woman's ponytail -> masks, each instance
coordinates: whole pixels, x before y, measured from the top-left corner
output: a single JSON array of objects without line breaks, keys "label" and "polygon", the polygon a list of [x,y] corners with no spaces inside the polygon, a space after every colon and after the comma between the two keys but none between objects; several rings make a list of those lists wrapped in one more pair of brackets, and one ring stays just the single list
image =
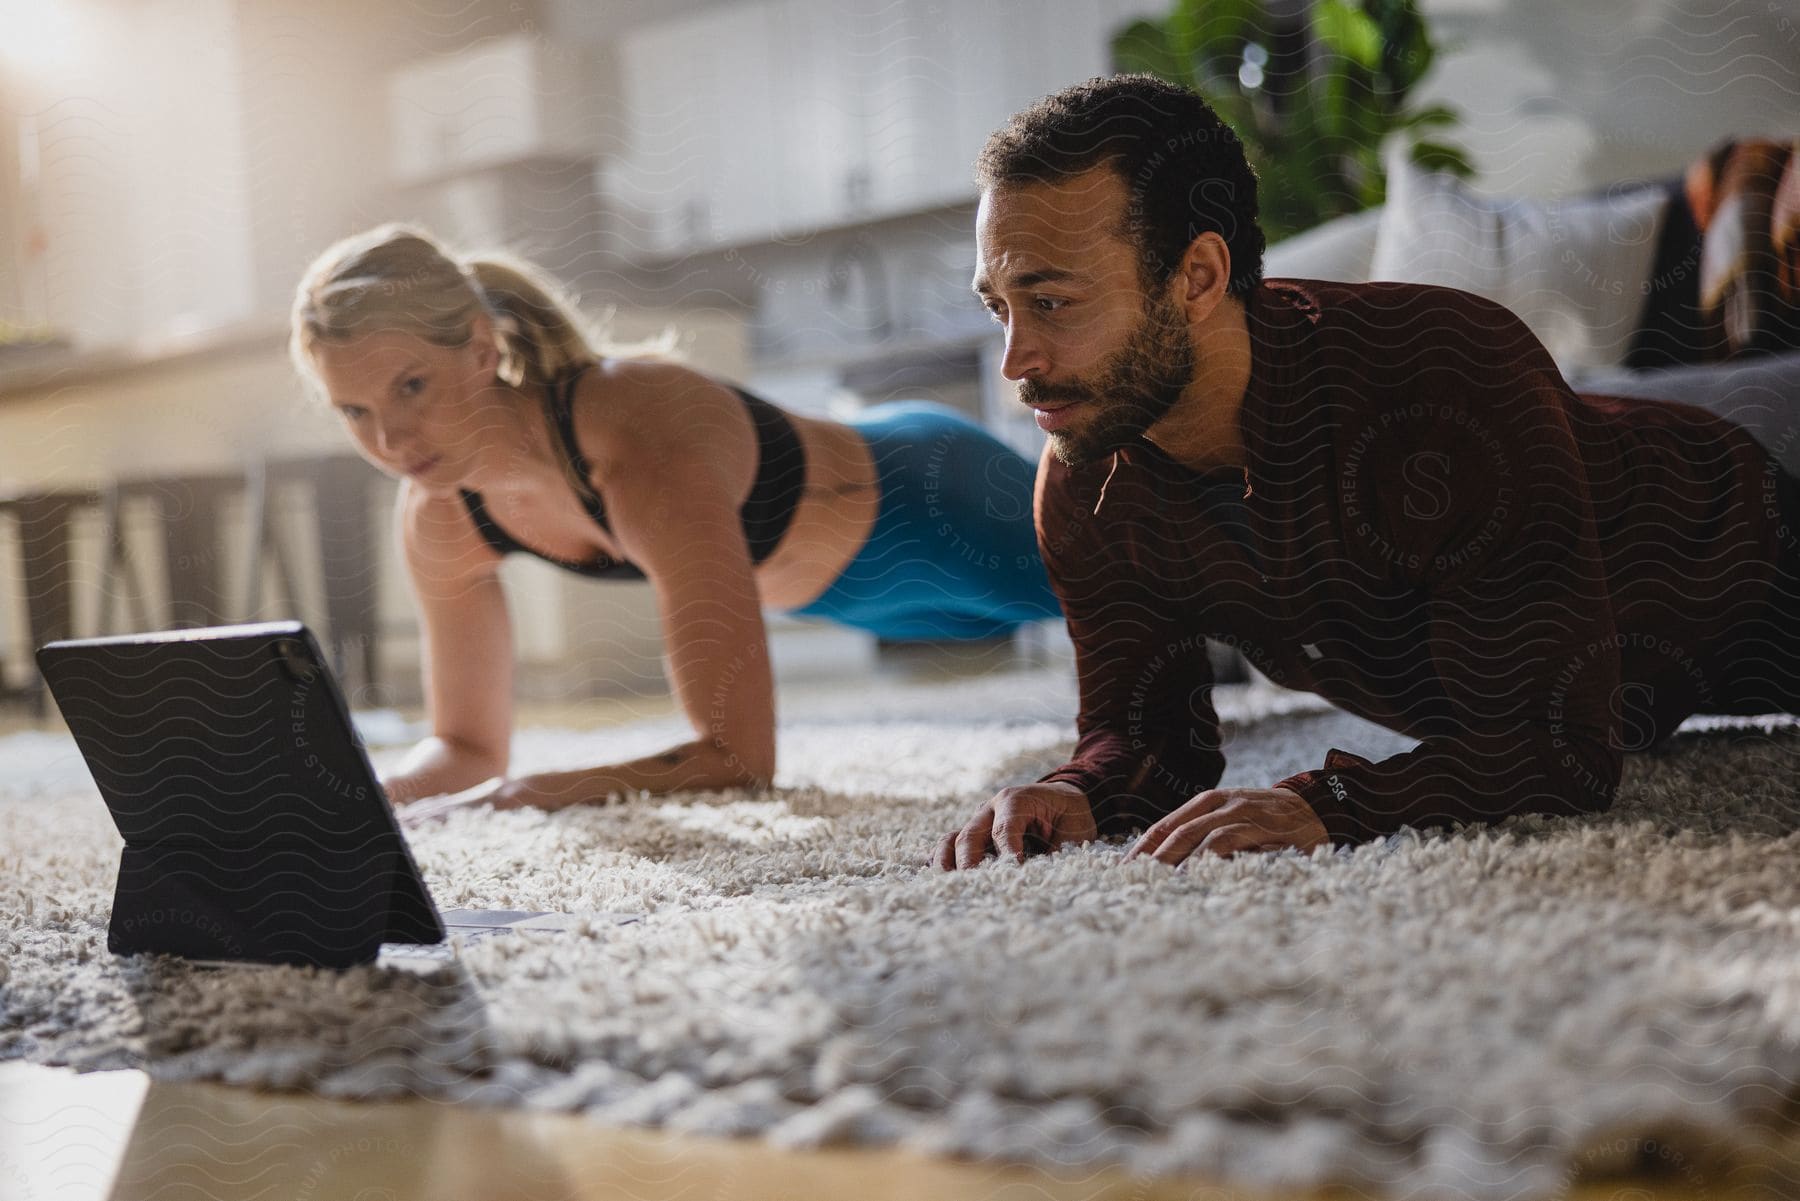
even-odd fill
[{"label": "woman's ponytail", "polygon": [[506,255],[488,254],[467,260],[466,267],[487,310],[493,317],[501,351],[500,377],[513,387],[548,384],[573,368],[596,358],[596,342],[575,307],[552,280],[527,262]]}]

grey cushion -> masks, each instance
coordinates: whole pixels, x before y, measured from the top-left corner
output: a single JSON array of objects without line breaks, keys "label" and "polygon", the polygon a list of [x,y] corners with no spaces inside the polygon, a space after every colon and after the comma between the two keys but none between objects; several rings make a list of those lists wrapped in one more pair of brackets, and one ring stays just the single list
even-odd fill
[{"label": "grey cushion", "polygon": [[1660,188],[1622,188],[1556,200],[1484,196],[1450,174],[1420,170],[1397,141],[1387,159],[1388,189],[1369,269],[1369,278],[1440,285],[1465,290],[1503,304],[1525,322],[1563,370],[1604,369],[1624,364],[1644,309],[1644,282],[1650,279],[1669,195]]},{"label": "grey cushion", "polygon": [[1800,350],[1728,362],[1641,370],[1608,370],[1573,375],[1569,381],[1579,392],[1669,400],[1697,405],[1742,425],[1775,455],[1789,473],[1800,475]]}]

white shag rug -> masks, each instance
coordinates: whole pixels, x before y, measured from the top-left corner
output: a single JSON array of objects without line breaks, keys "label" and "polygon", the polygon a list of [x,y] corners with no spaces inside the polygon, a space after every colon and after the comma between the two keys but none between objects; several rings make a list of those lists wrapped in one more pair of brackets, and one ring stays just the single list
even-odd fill
[{"label": "white shag rug", "polygon": [[[409,1095],[587,1112],[609,1122],[766,1137],[789,1147],[878,1142],[1081,1171],[1100,1164],[1282,1189],[1337,1182],[1393,1195],[1554,1196],[1577,1170],[1605,1171],[1655,1156],[1687,1173],[1710,1155],[1770,1152],[1761,1131],[1793,1114],[1800,1088],[1800,725],[1790,718],[1694,721],[1662,749],[1629,758],[1618,806],[1597,820],[1519,818],[1498,829],[1402,836],[1352,851],[1213,859],[1176,872],[1106,845],[952,875],[922,867],[930,847],[998,786],[1033,778],[1061,761],[1072,740],[1073,687],[1065,673],[1044,672],[784,700],[779,787],[770,793],[650,799],[556,814],[469,812],[411,837],[439,906],[643,913],[643,922],[487,939],[424,971],[379,966],[342,973],[283,968],[216,970],[108,955],[104,935],[119,844],[71,742],[42,734],[0,739],[0,1057],[363,1098]],[[1217,689],[1231,764],[1225,783],[1259,787],[1319,761],[1331,744],[1376,757],[1412,742],[1262,683]],[[679,731],[658,721],[600,735],[528,729],[517,740],[523,770],[651,749]]]}]

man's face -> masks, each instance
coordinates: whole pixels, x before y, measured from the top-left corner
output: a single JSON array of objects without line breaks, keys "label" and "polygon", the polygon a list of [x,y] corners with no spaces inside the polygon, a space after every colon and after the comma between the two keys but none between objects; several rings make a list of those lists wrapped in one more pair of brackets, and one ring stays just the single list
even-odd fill
[{"label": "man's face", "polygon": [[1139,253],[1123,229],[1129,190],[1110,168],[1102,167],[1057,183],[1005,186],[985,191],[977,215],[977,294],[1007,333],[1003,374],[1019,383],[1019,399],[1037,411],[1037,424],[1049,433],[1052,452],[1070,465],[1093,460],[1135,441],[1168,412],[1194,377],[1194,353],[1185,315],[1171,295],[1174,284],[1146,293],[1139,271]]}]

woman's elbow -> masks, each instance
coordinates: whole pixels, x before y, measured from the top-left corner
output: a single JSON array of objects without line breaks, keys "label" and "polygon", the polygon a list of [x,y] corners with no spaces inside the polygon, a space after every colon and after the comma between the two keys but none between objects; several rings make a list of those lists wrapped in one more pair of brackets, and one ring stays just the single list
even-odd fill
[{"label": "woman's elbow", "polygon": [[765,743],[726,744],[723,740],[715,740],[715,749],[721,757],[732,785],[752,789],[765,789],[771,786],[776,771],[776,749],[772,739]]},{"label": "woman's elbow", "polygon": [[485,743],[465,739],[442,737],[441,740],[458,760],[472,769],[486,772],[482,779],[506,775],[510,764],[510,739],[503,739]]}]

